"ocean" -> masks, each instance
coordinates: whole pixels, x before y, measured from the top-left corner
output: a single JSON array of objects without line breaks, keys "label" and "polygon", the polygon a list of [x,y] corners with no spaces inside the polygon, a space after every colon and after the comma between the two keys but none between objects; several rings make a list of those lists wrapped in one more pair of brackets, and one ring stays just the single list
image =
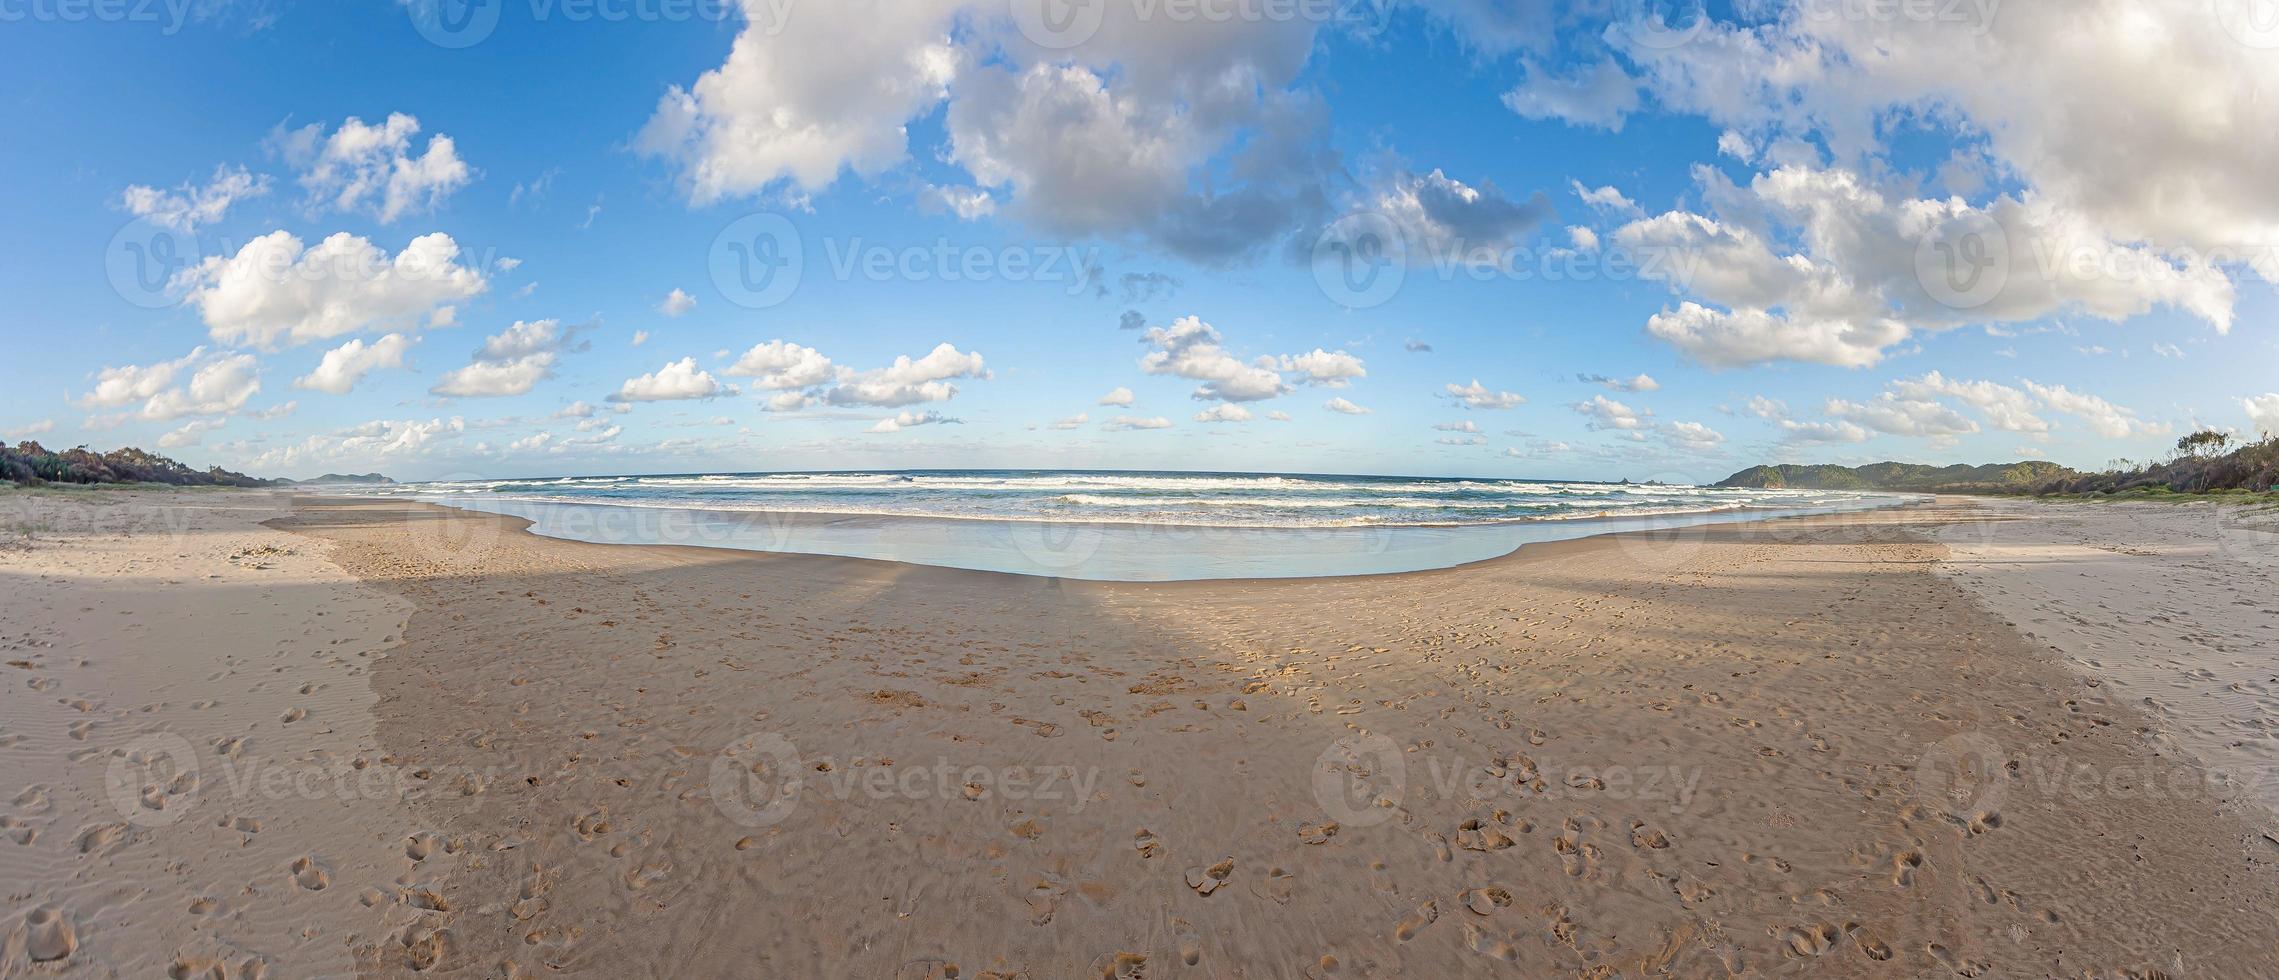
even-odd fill
[{"label": "ocean", "polygon": [[1528,543],[1631,529],[1685,527],[1766,517],[1872,509],[1914,499],[1890,494],[1590,482],[1209,472],[917,470],[574,477],[404,484],[344,492],[411,499],[532,519],[536,533],[603,543],[677,544],[874,558],[1001,572],[1129,581],[1365,574],[1421,570],[1499,556]]}]

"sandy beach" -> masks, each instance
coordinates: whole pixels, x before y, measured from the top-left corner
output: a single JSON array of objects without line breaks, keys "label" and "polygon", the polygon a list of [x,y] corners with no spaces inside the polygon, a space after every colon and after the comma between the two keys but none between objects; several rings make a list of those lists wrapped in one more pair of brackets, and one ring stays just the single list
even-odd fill
[{"label": "sandy beach", "polygon": [[1161,583],[1077,582],[852,559],[572,542],[526,534],[522,520],[413,504],[239,492],[10,494],[0,546],[0,881],[6,881],[0,976],[959,977],[2263,976],[2279,974],[2279,793],[2272,785],[2276,535],[2253,516],[2213,508],[1959,501],[1901,510],[1596,537],[1450,569],[1378,577]]}]

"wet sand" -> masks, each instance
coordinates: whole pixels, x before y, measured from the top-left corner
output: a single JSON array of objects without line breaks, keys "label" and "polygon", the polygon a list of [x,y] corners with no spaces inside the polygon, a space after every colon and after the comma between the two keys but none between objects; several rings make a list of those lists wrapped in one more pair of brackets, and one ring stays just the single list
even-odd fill
[{"label": "wet sand", "polygon": [[[1465,568],[1365,578],[1117,584],[1045,579],[858,560],[571,542],[528,535],[520,521],[412,504],[304,500],[259,524],[253,505],[211,515],[198,531],[112,533],[92,552],[65,530],[0,553],[7,627],[0,809],[29,842],[0,841],[9,908],[0,975],[141,976],[205,949],[228,950],[225,975],[1072,977],[2274,975],[2279,846],[2271,812],[2206,778],[2159,713],[2012,626],[1968,579],[1944,570],[1943,524],[1985,518],[1970,505],[1615,536],[1537,546]],[[168,802],[186,816],[80,851],[86,827],[123,821],[102,787],[129,747],[155,734],[199,747],[199,791]],[[244,734],[249,758],[292,773],[334,759],[351,771],[401,774],[368,797],[311,800],[217,780],[218,739]],[[2217,591],[2173,601],[2163,614],[2207,630],[2252,629],[2252,596]],[[221,570],[236,551],[266,543],[295,552],[264,569]],[[229,852],[205,829],[238,814],[267,821]],[[200,895],[243,898],[231,916],[197,912]],[[2027,602],[2062,612],[2077,598],[2055,590]],[[292,707],[337,692],[291,723]]]}]

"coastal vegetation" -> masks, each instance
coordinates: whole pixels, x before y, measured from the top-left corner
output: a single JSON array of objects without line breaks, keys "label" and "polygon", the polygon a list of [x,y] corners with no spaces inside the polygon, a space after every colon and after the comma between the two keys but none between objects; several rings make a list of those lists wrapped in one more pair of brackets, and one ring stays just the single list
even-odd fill
[{"label": "coastal vegetation", "polygon": [[2179,438],[2167,459],[2142,463],[2118,459],[2102,471],[2080,471],[2045,461],[1946,466],[1885,462],[1854,467],[1826,464],[1787,464],[1751,466],[1715,484],[1721,487],[1897,491],[2150,498],[2196,495],[2270,494],[2279,483],[2279,435],[2246,442],[2221,431],[2201,430]]},{"label": "coastal vegetation", "polygon": [[54,452],[34,441],[23,441],[12,447],[0,446],[0,478],[18,485],[59,484],[156,484],[182,486],[260,487],[290,485],[292,481],[265,480],[216,467],[200,471],[164,456],[129,447],[97,454],[83,446]]}]

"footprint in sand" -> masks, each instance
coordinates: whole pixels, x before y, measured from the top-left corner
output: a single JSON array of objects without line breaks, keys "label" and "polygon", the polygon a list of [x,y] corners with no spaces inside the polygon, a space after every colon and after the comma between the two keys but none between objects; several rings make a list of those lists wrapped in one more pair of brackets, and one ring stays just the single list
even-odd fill
[{"label": "footprint in sand", "polygon": [[1428,900],[1416,909],[1414,913],[1396,924],[1394,932],[1395,938],[1404,943],[1412,940],[1426,927],[1437,921],[1440,915],[1437,900]]},{"label": "footprint in sand", "polygon": [[1467,890],[1461,896],[1466,908],[1478,915],[1490,915],[1498,909],[1508,907],[1514,903],[1514,895],[1508,890],[1498,886],[1486,886]]},{"label": "footprint in sand", "polygon": [[434,853],[441,841],[440,835],[430,832],[421,832],[407,837],[405,847],[406,857],[415,862],[423,861]]},{"label": "footprint in sand", "polygon": [[1192,924],[1181,918],[1173,917],[1168,922],[1178,944],[1182,962],[1189,967],[1198,965],[1202,955],[1201,936]]},{"label": "footprint in sand", "polygon": [[1298,827],[1298,835],[1303,843],[1310,845],[1324,845],[1338,833],[1339,825],[1335,822],[1324,822],[1319,824],[1307,823]]},{"label": "footprint in sand", "polygon": [[1288,904],[1294,896],[1296,875],[1289,870],[1279,867],[1270,867],[1265,874],[1252,888],[1254,893],[1280,904]]},{"label": "footprint in sand", "polygon": [[1506,962],[1517,962],[1521,955],[1518,947],[1504,937],[1488,931],[1472,923],[1464,923],[1463,934],[1466,947],[1476,953]]},{"label": "footprint in sand", "polygon": [[1129,952],[1118,952],[1104,955],[1094,963],[1092,975],[1103,980],[1141,980],[1146,976],[1145,966],[1147,959],[1144,954]]},{"label": "footprint in sand", "polygon": [[1200,895],[1207,896],[1226,884],[1231,877],[1235,864],[1234,858],[1230,856],[1220,862],[1207,868],[1198,866],[1189,868],[1185,874],[1186,883]]},{"label": "footprint in sand", "polygon": [[75,840],[75,846],[79,854],[89,854],[113,844],[122,839],[128,831],[128,825],[123,823],[115,823],[91,826],[82,829]]},{"label": "footprint in sand", "polygon": [[290,724],[306,718],[308,713],[300,707],[293,707],[284,712],[280,719],[282,723]]},{"label": "footprint in sand", "polygon": [[69,957],[77,948],[77,939],[74,925],[68,912],[52,906],[40,906],[27,913],[24,919],[25,939],[25,950],[30,960],[35,963],[59,961]]},{"label": "footprint in sand", "polygon": [[1143,859],[1149,859],[1155,857],[1161,850],[1161,840],[1145,828],[1141,828],[1136,832],[1134,840],[1135,847]]},{"label": "footprint in sand", "polygon": [[1057,906],[1064,892],[1060,885],[1048,879],[1039,879],[1030,888],[1025,899],[1031,911],[1031,924],[1040,926],[1048,924],[1052,921],[1057,910]]},{"label": "footprint in sand", "polygon": [[1894,856],[1891,879],[1894,885],[1903,888],[1912,887],[1916,870],[1923,866],[1924,860],[1922,853],[1916,850],[1908,850]]},{"label": "footprint in sand", "polygon": [[1829,952],[1843,936],[1843,931],[1833,923],[1822,922],[1800,927],[1791,927],[1784,931],[1782,938],[1788,955],[1800,958],[1814,958]]},{"label": "footprint in sand", "polygon": [[38,829],[15,817],[0,817],[0,832],[4,832],[8,838],[18,845],[31,845],[38,837]]},{"label": "footprint in sand", "polygon": [[313,858],[304,855],[293,862],[290,869],[295,882],[304,889],[314,891],[323,889],[329,885],[329,873],[317,865]]}]

